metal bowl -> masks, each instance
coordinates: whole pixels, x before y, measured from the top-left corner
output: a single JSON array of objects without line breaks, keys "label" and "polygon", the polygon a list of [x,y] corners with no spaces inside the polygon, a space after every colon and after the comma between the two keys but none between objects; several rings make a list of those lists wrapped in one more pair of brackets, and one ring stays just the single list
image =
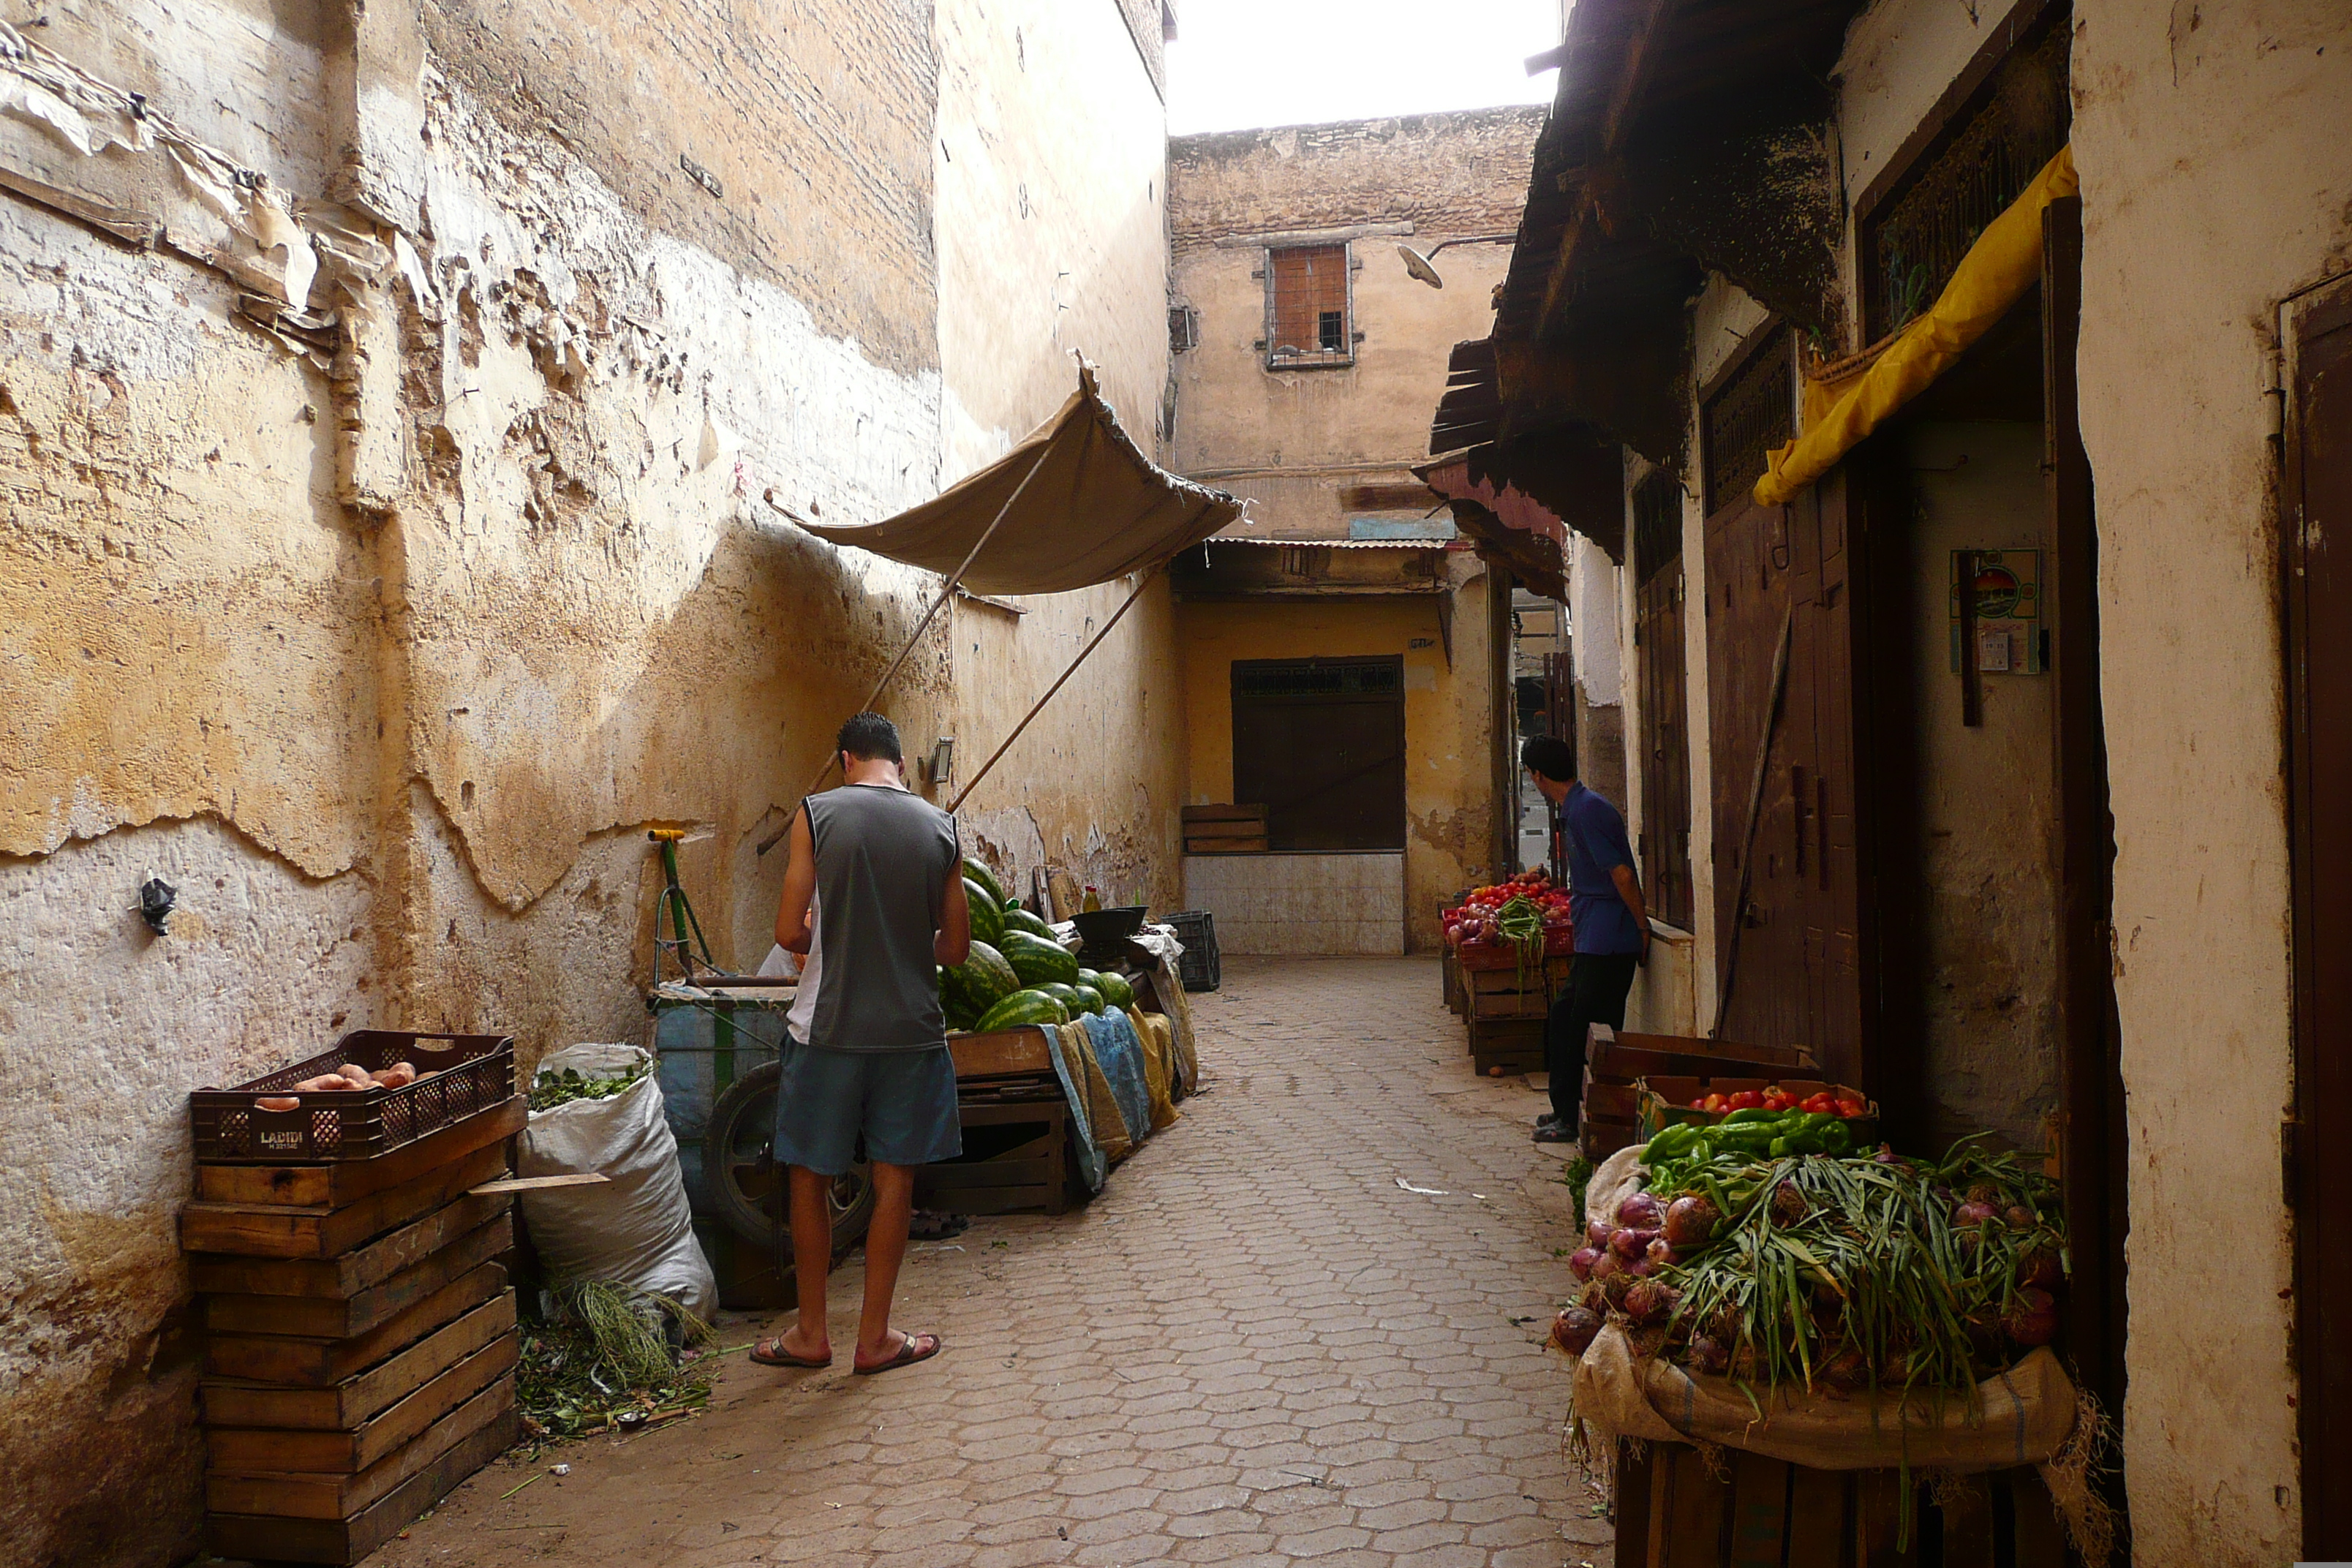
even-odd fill
[{"label": "metal bowl", "polygon": [[1085,945],[1089,948],[1109,947],[1134,936],[1142,925],[1147,906],[1128,906],[1076,913],[1073,918],[1076,928]]}]

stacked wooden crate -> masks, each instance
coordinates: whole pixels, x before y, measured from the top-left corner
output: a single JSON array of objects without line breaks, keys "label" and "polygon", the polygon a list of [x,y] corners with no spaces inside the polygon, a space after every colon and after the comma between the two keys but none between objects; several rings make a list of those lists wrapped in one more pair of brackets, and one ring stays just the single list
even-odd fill
[{"label": "stacked wooden crate", "polygon": [[1498,963],[1490,955],[1481,963],[1461,964],[1457,977],[1471,1055],[1476,1070],[1485,1075],[1498,1068],[1507,1073],[1532,1072],[1545,1068],[1545,1033],[1551,1005],[1567,984],[1571,958],[1559,954],[1523,963],[1507,949]]},{"label": "stacked wooden crate", "polygon": [[1769,1071],[1815,1071],[1813,1058],[1802,1047],[1759,1046],[1711,1038],[1620,1032],[1597,1023],[1590,1026],[1581,1093],[1581,1121],[1584,1153],[1596,1162],[1633,1142],[1636,1139],[1640,1098],[1635,1080],[1654,1075],[1706,1077],[1723,1072],[1727,1067],[1747,1066]]},{"label": "stacked wooden crate", "polygon": [[527,1119],[523,1097],[511,1095],[510,1046],[505,1099],[373,1158],[285,1164],[198,1161],[198,1199],[184,1213],[182,1235],[207,1334],[201,1399],[208,1457],[206,1500],[211,1550],[229,1557],[348,1564],[374,1551],[517,1437],[515,1373],[520,1350],[514,1293],[498,1259],[514,1246],[509,1194],[474,1192],[507,1173],[509,1141]]},{"label": "stacked wooden crate", "polygon": [[1190,805],[1181,808],[1185,855],[1245,853],[1265,853],[1269,847],[1267,809],[1263,804]]}]

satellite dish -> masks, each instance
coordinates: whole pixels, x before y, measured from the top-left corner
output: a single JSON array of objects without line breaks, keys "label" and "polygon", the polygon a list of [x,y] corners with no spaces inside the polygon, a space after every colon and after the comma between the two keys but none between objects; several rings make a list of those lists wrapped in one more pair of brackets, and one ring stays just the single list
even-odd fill
[{"label": "satellite dish", "polygon": [[1397,250],[1409,274],[1414,279],[1433,288],[1442,289],[1444,286],[1443,279],[1429,259],[1408,246],[1398,244]]}]

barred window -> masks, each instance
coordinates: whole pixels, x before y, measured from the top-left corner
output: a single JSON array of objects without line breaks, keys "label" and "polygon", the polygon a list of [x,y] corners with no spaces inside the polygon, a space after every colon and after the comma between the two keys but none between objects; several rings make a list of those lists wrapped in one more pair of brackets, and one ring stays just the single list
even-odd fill
[{"label": "barred window", "polygon": [[1342,244],[1278,248],[1268,253],[1266,269],[1269,364],[1345,363],[1352,359],[1349,246]]},{"label": "barred window", "polygon": [[1785,327],[1774,326],[1769,338],[1706,402],[1702,414],[1705,507],[1709,516],[1747,494],[1766,471],[1768,453],[1793,438],[1795,412],[1791,354],[1792,337]]}]

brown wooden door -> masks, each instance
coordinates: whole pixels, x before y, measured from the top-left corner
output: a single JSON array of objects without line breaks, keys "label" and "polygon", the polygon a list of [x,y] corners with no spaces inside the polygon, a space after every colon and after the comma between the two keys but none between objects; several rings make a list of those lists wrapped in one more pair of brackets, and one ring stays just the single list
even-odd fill
[{"label": "brown wooden door", "polygon": [[1791,649],[1801,653],[1808,710],[1811,767],[1792,780],[1791,801],[1798,879],[1802,888],[1804,967],[1810,1040],[1825,1071],[1837,1081],[1860,1085],[1869,1077],[1864,1060],[1856,773],[1857,763],[1848,472],[1841,468],[1814,487],[1792,509],[1793,593],[1797,619]]},{"label": "brown wooden door", "polygon": [[1276,850],[1343,851],[1402,849],[1405,843],[1405,742],[1401,657],[1299,661],[1236,661],[1232,669],[1234,800],[1267,806],[1269,847]]},{"label": "brown wooden door", "polygon": [[1811,719],[1805,682],[1799,675],[1785,509],[1763,509],[1743,496],[1719,510],[1706,526],[1706,613],[1714,789],[1715,867],[1720,1036],[1759,1043],[1784,1044],[1808,1041],[1802,969],[1802,911],[1794,874],[1793,767],[1801,768],[1811,751],[1791,739]]},{"label": "brown wooden door", "polygon": [[2306,300],[2288,313],[2294,362],[2287,457],[2286,572],[2294,836],[2296,1081],[2293,1148],[2303,1503],[2305,1559],[2352,1561],[2352,1184],[2340,1174],[2342,1152],[2352,1147],[2352,283]]}]

